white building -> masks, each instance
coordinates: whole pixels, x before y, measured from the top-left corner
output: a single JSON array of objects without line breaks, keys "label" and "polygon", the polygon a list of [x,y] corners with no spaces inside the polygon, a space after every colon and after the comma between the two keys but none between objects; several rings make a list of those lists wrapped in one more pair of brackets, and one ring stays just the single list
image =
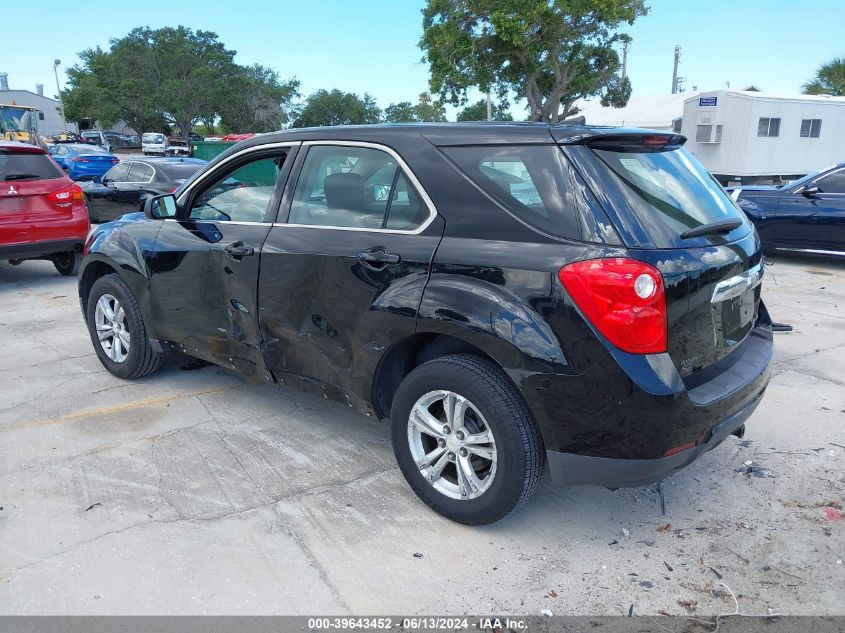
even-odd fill
[{"label": "white building", "polygon": [[686,147],[722,184],[735,183],[753,184],[787,181],[845,160],[845,97],[798,95],[779,95],[760,92],[721,90],[685,96],[681,131],[688,139]]}]

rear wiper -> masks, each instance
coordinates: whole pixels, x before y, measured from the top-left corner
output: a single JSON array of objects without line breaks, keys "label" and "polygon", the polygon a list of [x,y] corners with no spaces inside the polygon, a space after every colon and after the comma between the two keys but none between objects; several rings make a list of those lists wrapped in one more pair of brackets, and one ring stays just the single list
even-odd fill
[{"label": "rear wiper", "polygon": [[707,235],[717,233],[727,233],[735,229],[740,227],[743,223],[741,219],[730,219],[726,220],[722,220],[699,226],[686,231],[680,234],[680,239],[685,239]]},{"label": "rear wiper", "polygon": [[19,173],[17,174],[8,174],[4,177],[6,181],[28,179],[39,178],[38,174]]}]

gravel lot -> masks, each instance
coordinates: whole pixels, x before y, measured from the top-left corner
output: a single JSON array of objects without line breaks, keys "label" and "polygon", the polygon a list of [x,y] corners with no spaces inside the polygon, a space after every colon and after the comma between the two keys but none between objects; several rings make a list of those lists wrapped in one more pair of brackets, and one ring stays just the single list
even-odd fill
[{"label": "gravel lot", "polygon": [[743,613],[845,614],[845,520],[840,520],[845,482],[845,264],[824,261],[777,259],[764,281],[764,297],[775,320],[794,324],[794,333],[776,335],[775,376],[742,441],[733,437],[685,471],[664,482],[665,516],[656,486],[614,492],[586,487],[556,490],[544,482],[535,497],[517,513],[495,525],[478,529],[449,523],[418,502],[395,467],[386,426],[329,401],[246,381],[215,367],[197,368],[186,359],[174,359],[164,370],[141,382],[124,382],[109,375],[98,363],[83,325],[74,280],[58,276],[49,262],[0,263],[0,448],[0,614],[262,614],[417,613],[624,614],[711,614],[734,611],[733,592]]}]

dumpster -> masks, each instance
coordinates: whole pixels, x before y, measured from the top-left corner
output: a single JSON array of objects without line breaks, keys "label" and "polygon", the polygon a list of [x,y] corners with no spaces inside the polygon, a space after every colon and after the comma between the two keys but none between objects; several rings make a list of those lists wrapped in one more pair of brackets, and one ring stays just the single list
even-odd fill
[{"label": "dumpster", "polygon": [[209,161],[236,143],[232,142],[197,141],[196,141],[191,141],[193,157]]}]

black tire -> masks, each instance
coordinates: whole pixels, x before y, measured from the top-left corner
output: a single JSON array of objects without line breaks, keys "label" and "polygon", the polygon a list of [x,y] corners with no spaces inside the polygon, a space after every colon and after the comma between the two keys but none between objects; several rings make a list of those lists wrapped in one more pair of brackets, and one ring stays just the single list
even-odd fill
[{"label": "black tire", "polygon": [[[398,465],[410,486],[423,502],[440,514],[457,522],[469,525],[489,524],[503,518],[531,496],[539,482],[544,466],[544,449],[538,429],[523,398],[506,374],[494,363],[482,357],[466,354],[458,354],[443,357],[427,362],[414,369],[402,382],[395,396],[391,409],[392,441]],[[408,421],[413,407],[422,396],[436,390],[449,390],[467,398],[483,416],[495,439],[497,458],[497,469],[488,489],[476,498],[463,500],[450,497],[436,489],[421,473],[412,455],[408,435]]]},{"label": "black tire", "polygon": [[53,262],[56,269],[62,276],[76,276],[78,272],[81,260],[81,252],[71,251],[56,254],[53,258]]},{"label": "black tire", "polygon": [[[100,278],[93,284],[89,293],[86,309],[87,326],[91,340],[98,358],[106,369],[115,376],[126,379],[134,379],[143,377],[152,373],[160,367],[160,358],[153,350],[149,342],[138,302],[128,286],[118,274],[109,274]],[[125,359],[117,363],[109,357],[100,342],[96,328],[95,312],[98,300],[105,295],[110,295],[117,299],[124,311],[126,327],[130,337],[129,349]]]}]

